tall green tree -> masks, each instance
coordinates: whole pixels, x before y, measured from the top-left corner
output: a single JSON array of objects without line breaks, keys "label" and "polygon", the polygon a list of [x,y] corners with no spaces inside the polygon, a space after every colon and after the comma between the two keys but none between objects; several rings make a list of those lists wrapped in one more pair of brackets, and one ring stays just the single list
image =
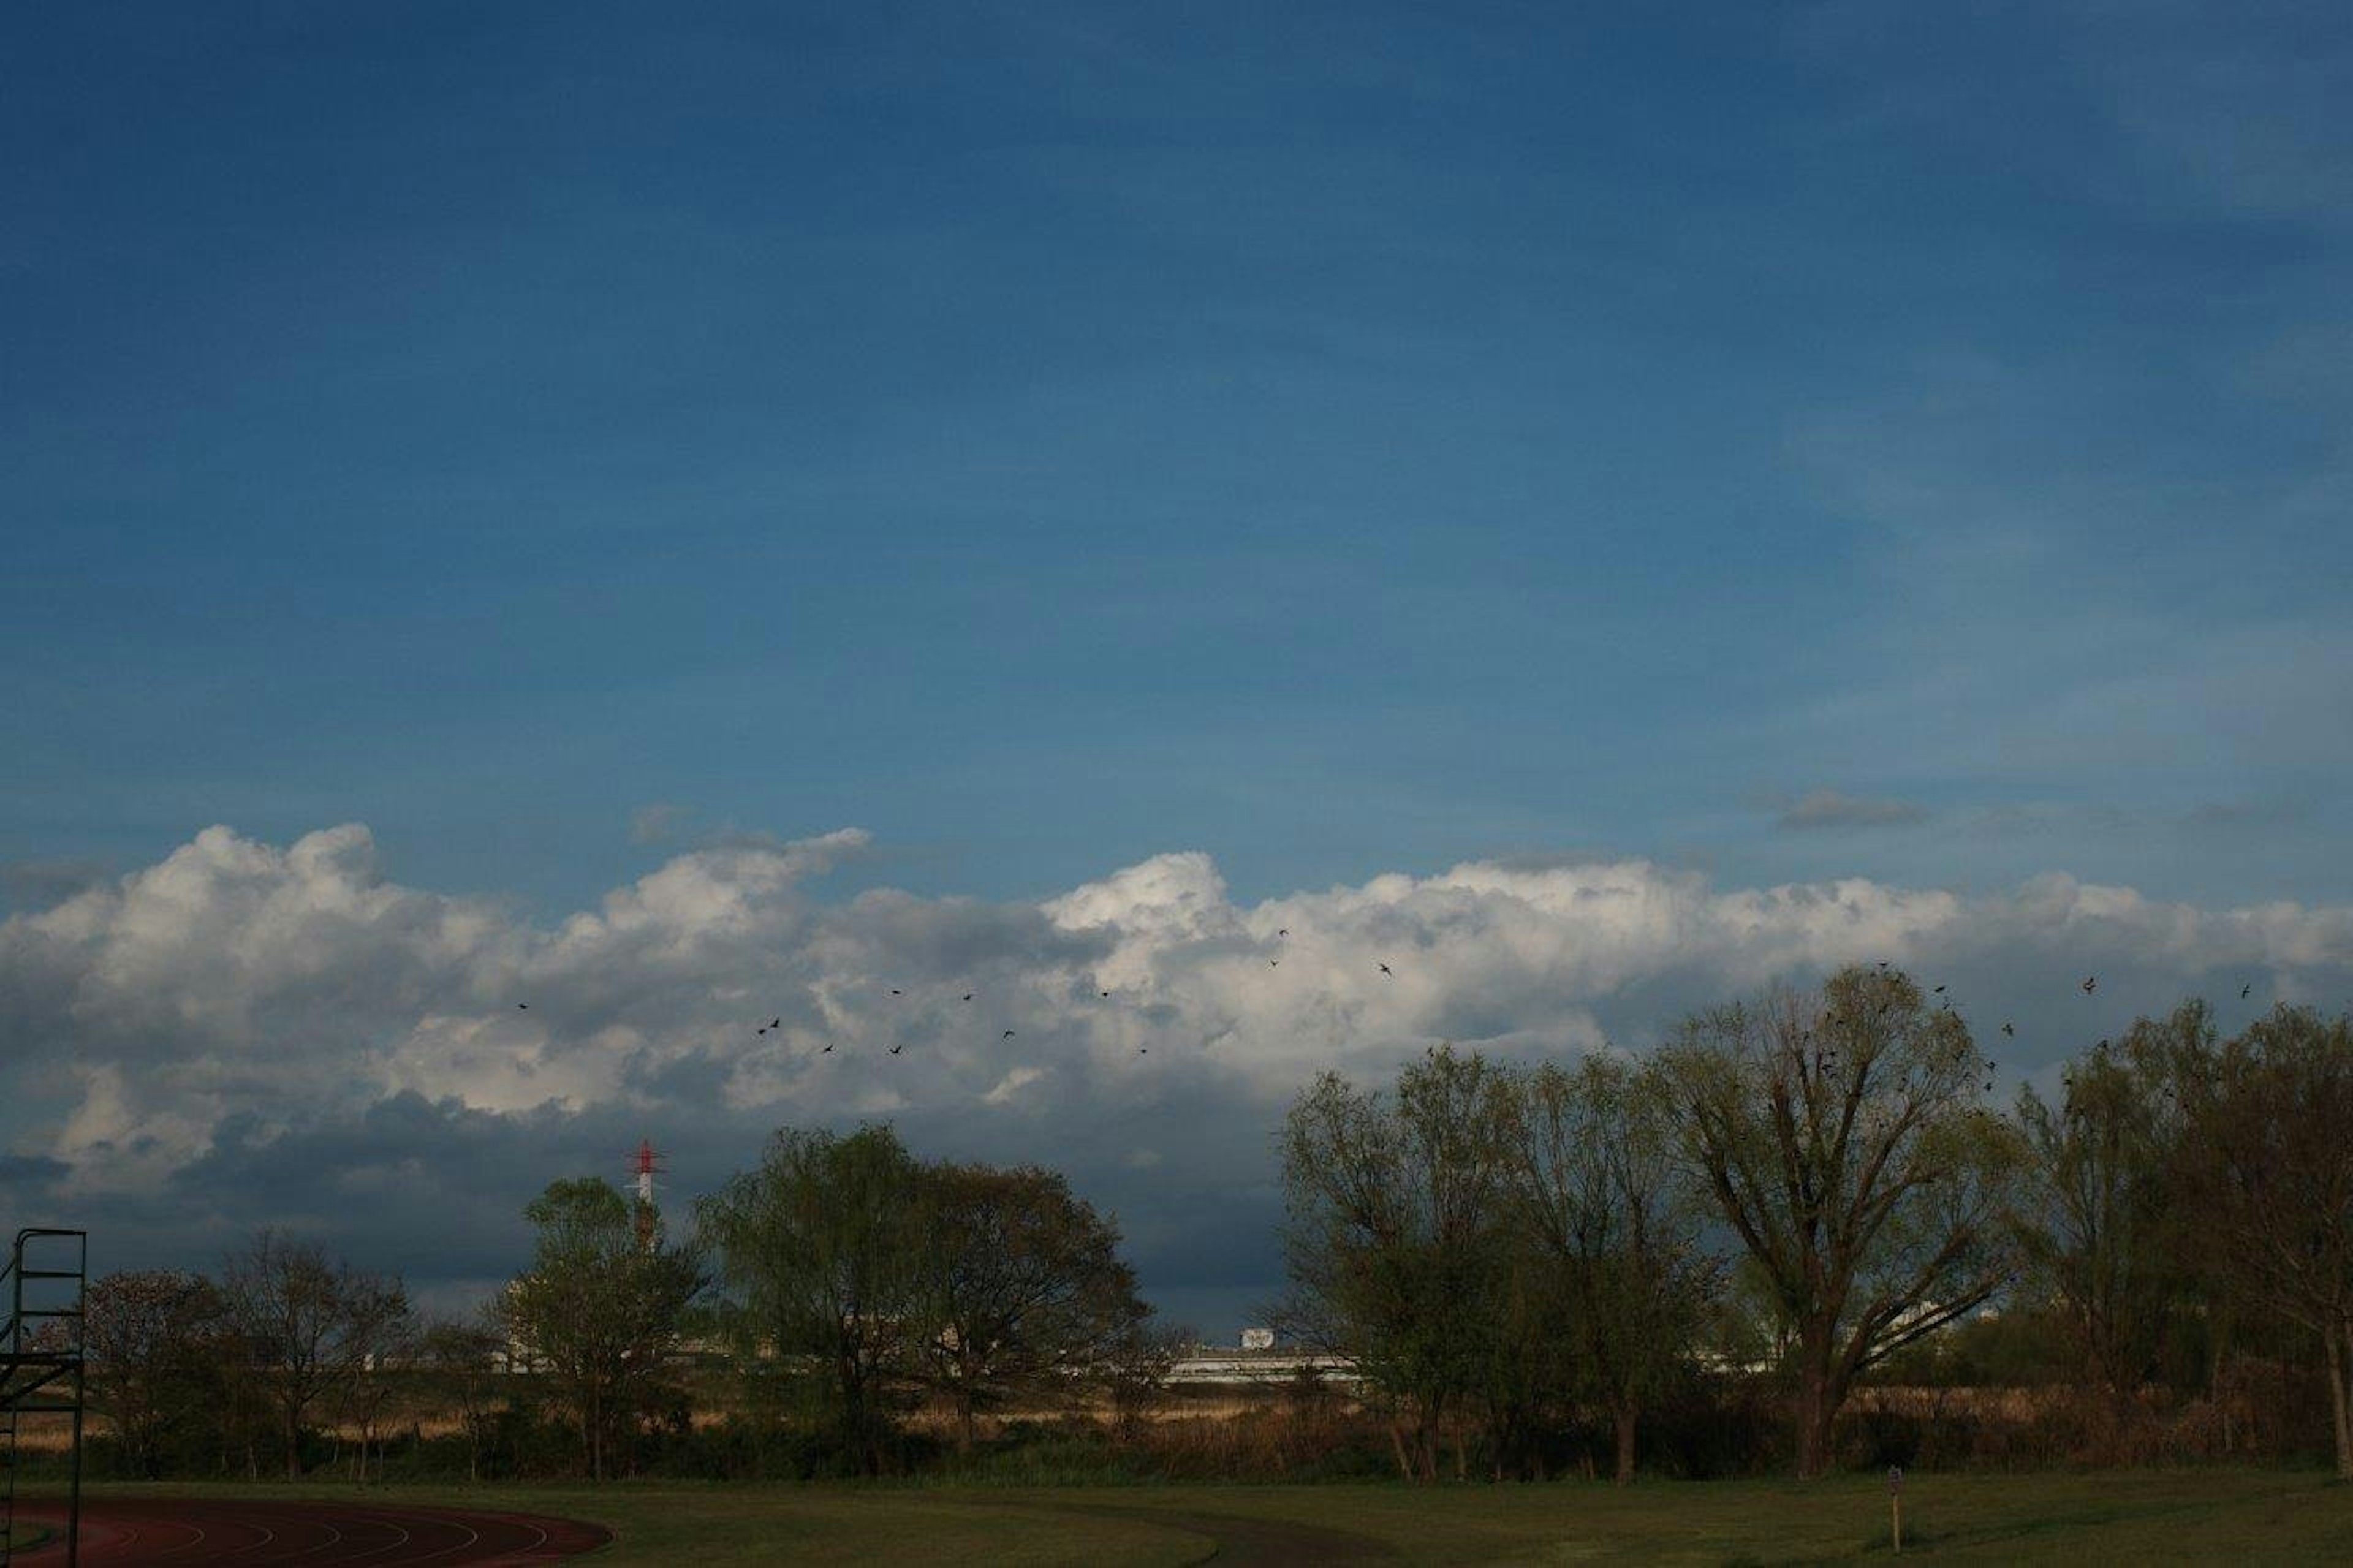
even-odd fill
[{"label": "tall green tree", "polygon": [[1293,1290],[1283,1315],[1293,1331],[1312,1344],[1353,1353],[1361,1374],[1391,1400],[1391,1441],[1400,1471],[1409,1479],[1436,1479],[1440,1440],[1449,1418],[1481,1396],[1498,1364],[1494,1339],[1509,1241],[1503,1224],[1511,1099],[1506,1075],[1479,1057],[1440,1046],[1401,1072],[1394,1093],[1359,1089],[1333,1073],[1322,1076],[1293,1106],[1280,1138],[1288,1214],[1283,1236]]},{"label": "tall green tree", "polygon": [[1560,1300],[1559,1322],[1574,1386],[1608,1410],[1614,1425],[1616,1480],[1628,1483],[1635,1474],[1637,1426],[1643,1406],[1686,1367],[1721,1284],[1722,1264],[1700,1244],[1700,1216],[1681,1179],[1670,1087],[1662,1076],[1622,1058],[1593,1054],[1571,1069],[1546,1064],[1521,1079],[1508,1152],[1518,1218]]},{"label": "tall green tree", "polygon": [[2192,1003],[2162,1022],[2141,1020],[2116,1047],[2104,1042],[2069,1064],[2060,1103],[2048,1105],[2031,1087],[2020,1091],[2017,1119],[2033,1159],[2022,1205],[2026,1255],[2068,1333],[2082,1377],[2102,1395],[2107,1413],[2098,1442],[2106,1458],[2116,1458],[2123,1425],[2144,1384],[2161,1368],[2172,1332],[2192,1293],[2190,1274],[2177,1254],[2181,1205],[2168,1166],[2182,1131],[2174,1064],[2209,1052],[2214,1034],[2203,1005]]},{"label": "tall green tree", "polygon": [[608,1181],[588,1177],[554,1182],[524,1211],[537,1231],[531,1266],[511,1282],[493,1310],[509,1337],[545,1364],[581,1435],[583,1462],[593,1479],[604,1479],[677,1345],[682,1316],[707,1282],[696,1253],[669,1242],[658,1222],[649,1242],[640,1242],[634,1206]]},{"label": "tall green tree", "polygon": [[922,1176],[931,1232],[923,1244],[923,1292],[938,1329],[917,1346],[934,1385],[957,1410],[959,1447],[970,1448],[979,1410],[1018,1391],[1051,1393],[1062,1388],[1144,1322],[1150,1311],[1137,1296],[1133,1270],[1119,1258],[1117,1228],[1091,1205],[1074,1196],[1061,1174],[1033,1167],[1007,1170],[975,1163],[926,1166]]},{"label": "tall green tree", "polygon": [[920,1377],[926,1346],[938,1333],[927,1247],[937,1234],[930,1193],[916,1163],[889,1127],[868,1127],[843,1137],[826,1131],[783,1130],[774,1136],[757,1170],[740,1174],[698,1205],[700,1233],[716,1247],[742,1343],[748,1352],[813,1359],[821,1372],[840,1439],[861,1472],[879,1473],[888,1459],[892,1391]]},{"label": "tall green tree", "polygon": [[1858,1373],[1896,1350],[1968,1313],[1993,1297],[2015,1272],[2011,1175],[2025,1157],[2014,1130],[1981,1109],[1989,1068],[1957,1013],[1932,1005],[1906,974],[1856,966],[1834,974],[1817,995],[1780,991],[1694,1016],[1658,1058],[1677,1107],[1682,1153],[1767,1284],[1793,1343],[1798,1475],[1811,1479],[1829,1468],[1832,1423]]},{"label": "tall green tree", "polygon": [[2353,1480],[2353,1016],[2327,1018],[2309,1008],[2282,1006],[2222,1046],[2206,1066],[2181,1074],[2179,1092],[2189,1104],[2176,1169],[2206,1244],[2224,1263],[2233,1289],[2253,1304],[2316,1335],[2321,1343],[2328,1386],[2337,1473]]}]

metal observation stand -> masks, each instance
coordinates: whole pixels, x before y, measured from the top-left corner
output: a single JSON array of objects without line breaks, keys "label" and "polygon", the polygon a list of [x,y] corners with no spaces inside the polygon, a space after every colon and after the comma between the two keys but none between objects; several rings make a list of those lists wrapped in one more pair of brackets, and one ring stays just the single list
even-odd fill
[{"label": "metal observation stand", "polygon": [[0,1282],[8,1314],[0,1335],[0,1568],[14,1561],[20,1426],[26,1415],[66,1415],[69,1419],[69,1497],[64,1526],[66,1568],[78,1568],[85,1409],[85,1312],[87,1290],[87,1235],[79,1230],[33,1227],[18,1230]]}]

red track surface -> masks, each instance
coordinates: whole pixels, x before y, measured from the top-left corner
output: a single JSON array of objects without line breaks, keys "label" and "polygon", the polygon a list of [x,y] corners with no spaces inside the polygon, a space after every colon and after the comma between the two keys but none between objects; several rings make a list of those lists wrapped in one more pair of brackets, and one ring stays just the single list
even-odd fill
[{"label": "red track surface", "polygon": [[[304,1568],[358,1563],[370,1568],[543,1563],[589,1551],[611,1540],[610,1532],[596,1525],[541,1516],[360,1503],[129,1498],[85,1499],[82,1514],[80,1562],[90,1568],[156,1563],[183,1568],[202,1564],[300,1564]],[[64,1518],[60,1504],[19,1502],[17,1520],[58,1528]],[[66,1559],[61,1537],[36,1551],[16,1553],[25,1568],[53,1568]]]}]

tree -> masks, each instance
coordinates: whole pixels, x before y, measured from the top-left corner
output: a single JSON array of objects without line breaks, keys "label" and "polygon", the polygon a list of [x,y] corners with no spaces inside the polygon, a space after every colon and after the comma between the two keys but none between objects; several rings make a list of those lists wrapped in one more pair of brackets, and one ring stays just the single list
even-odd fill
[{"label": "tree", "polygon": [[249,1247],[227,1260],[223,1297],[248,1365],[275,1419],[287,1479],[301,1474],[301,1444],[306,1417],[322,1396],[350,1384],[386,1326],[406,1319],[408,1310],[404,1289],[397,1279],[362,1273],[317,1247],[264,1229]]},{"label": "tree", "polygon": [[511,1281],[497,1309],[508,1334],[544,1362],[581,1434],[584,1460],[593,1479],[604,1479],[609,1456],[636,1419],[678,1340],[681,1315],[707,1282],[694,1253],[667,1242],[658,1222],[649,1239],[641,1245],[633,1206],[608,1181],[590,1177],[554,1182],[524,1211],[538,1231],[532,1267]]},{"label": "tree", "polygon": [[501,1376],[495,1366],[507,1343],[505,1336],[484,1324],[445,1321],[432,1323],[418,1335],[418,1357],[447,1401],[456,1406],[468,1446],[468,1481],[480,1481],[484,1442],[491,1422],[492,1395]]},{"label": "tree", "polygon": [[959,1447],[970,1448],[978,1408],[1018,1388],[1040,1388],[1082,1370],[1149,1315],[1137,1295],[1133,1270],[1117,1256],[1118,1232],[1091,1205],[1074,1197],[1062,1175],[1034,1167],[1004,1170],[978,1164],[944,1164],[925,1168],[922,1179],[931,1231],[923,1247],[924,1306],[938,1326],[918,1346],[934,1383],[957,1411]]},{"label": "tree", "polygon": [[1682,1154],[1762,1273],[1794,1342],[1798,1475],[1816,1478],[1830,1465],[1831,1425],[1855,1376],[1883,1357],[1977,1309],[2010,1278],[2010,1174],[2024,1157],[2014,1131],[1978,1107],[1986,1065],[1956,1012],[1931,1006],[1905,973],[1852,967],[1834,975],[1817,997],[1781,992],[1694,1016],[1659,1058],[1679,1110]]},{"label": "tree", "polygon": [[2102,1447],[2113,1458],[2122,1420],[2165,1355],[2168,1334],[2191,1283],[2173,1252],[2179,1206],[2168,1167],[2180,1132],[2172,1064],[2211,1049],[2212,1029],[2203,1005],[2192,1003],[2161,1024],[2142,1019],[2116,1048],[2104,1042],[2069,1066],[2060,1105],[2049,1106],[2029,1087],[2019,1093],[2018,1121],[2032,1155],[2023,1237],[2026,1254],[2054,1300],[2084,1377],[2102,1393],[2109,1409]]},{"label": "tree", "polygon": [[1141,1431],[1145,1421],[1166,1396],[1169,1375],[1176,1363],[1199,1341],[1198,1332],[1187,1325],[1161,1325],[1147,1317],[1128,1322],[1095,1359],[1092,1371],[1111,1410],[1115,1437],[1131,1443]]},{"label": "tree", "polygon": [[1559,1318],[1574,1382],[1609,1411],[1615,1430],[1616,1479],[1622,1485],[1635,1476],[1637,1424],[1643,1407],[1687,1362],[1721,1282],[1722,1265],[1699,1244],[1697,1217],[1679,1189],[1672,1114],[1666,1084],[1658,1075],[1617,1058],[1595,1055],[1573,1070],[1545,1065],[1522,1081],[1509,1154],[1520,1221],[1563,1304]]},{"label": "tree", "polygon": [[1505,1241],[1499,1222],[1507,1174],[1503,1154],[1512,1110],[1505,1077],[1475,1053],[1466,1058],[1441,1045],[1400,1073],[1394,1096],[1359,1089],[1326,1072],[1293,1104],[1280,1139],[1289,1217],[1283,1234],[1293,1292],[1282,1316],[1296,1334],[1313,1345],[1354,1354],[1361,1375],[1398,1403],[1390,1433],[1397,1463],[1408,1479],[1436,1479],[1439,1438],[1449,1414],[1479,1396],[1497,1362],[1493,1342]]},{"label": "tree", "polygon": [[358,1438],[353,1467],[353,1477],[363,1483],[368,1479],[371,1450],[381,1459],[381,1427],[397,1386],[391,1369],[415,1351],[416,1324],[405,1300],[381,1299],[364,1304],[350,1331],[354,1352],[346,1378],[340,1386],[344,1424],[357,1428]]},{"label": "tree", "polygon": [[2177,1169],[2206,1243],[2225,1264],[2234,1289],[2253,1302],[2320,1338],[2328,1384],[2337,1473],[2353,1480],[2353,1016],[2327,1019],[2312,1009],[2282,1006],[2223,1046],[2205,1069],[2183,1073],[2179,1091],[2188,1103]]},{"label": "tree", "polygon": [[113,1273],[91,1284],[86,1300],[85,1339],[91,1405],[110,1420],[116,1435],[122,1464],[134,1479],[161,1479],[167,1451],[178,1435],[201,1429],[217,1415],[212,1405],[220,1380],[215,1344],[225,1309],[218,1289],[199,1275],[175,1269]]},{"label": "tree", "polygon": [[918,1375],[924,1342],[935,1333],[924,1252],[933,1230],[927,1190],[916,1164],[889,1127],[867,1127],[845,1137],[823,1131],[781,1130],[771,1142],[757,1170],[738,1175],[697,1206],[701,1231],[719,1250],[722,1277],[734,1301],[738,1342],[746,1352],[815,1359],[844,1448],[864,1474],[881,1471],[891,1428],[887,1402],[894,1385]]}]

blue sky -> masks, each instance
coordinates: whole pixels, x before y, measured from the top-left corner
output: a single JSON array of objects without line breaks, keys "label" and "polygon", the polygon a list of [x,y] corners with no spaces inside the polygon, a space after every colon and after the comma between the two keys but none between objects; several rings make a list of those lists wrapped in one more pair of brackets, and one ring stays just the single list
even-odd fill
[{"label": "blue sky", "polygon": [[13,18],[0,99],[0,910],[26,917],[83,883],[154,865],[216,823],[274,846],[360,821],[397,883],[495,899],[549,926],[693,847],[865,828],[873,843],[822,886],[1025,901],[1179,849],[1209,853],[1238,902],[1458,864],[1642,858],[1736,887],[1843,878],[1993,895],[2050,872],[2210,907],[2344,903],[2353,740],[2353,30],[2341,5],[1693,6],[702,6],[691,18],[565,5],[58,6]]}]

